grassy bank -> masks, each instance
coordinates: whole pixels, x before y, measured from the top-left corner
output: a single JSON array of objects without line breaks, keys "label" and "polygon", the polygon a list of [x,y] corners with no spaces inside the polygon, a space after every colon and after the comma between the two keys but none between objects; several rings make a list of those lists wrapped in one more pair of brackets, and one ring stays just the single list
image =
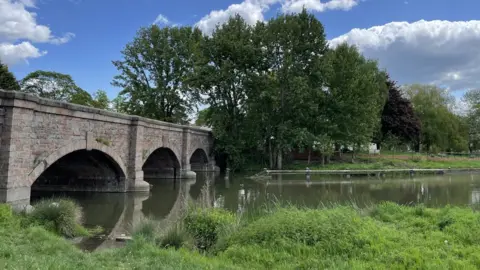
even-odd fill
[{"label": "grassy bank", "polygon": [[236,269],[230,264],[226,264],[220,260],[212,259],[191,251],[182,250],[162,249],[140,237],[124,248],[108,250],[92,253],[82,251],[58,234],[52,227],[37,225],[38,223],[28,221],[28,217],[17,214],[12,214],[11,209],[5,205],[0,205],[0,269],[89,269],[211,269]]},{"label": "grassy bank", "polygon": [[57,235],[35,225],[21,226],[22,216],[13,215],[2,205],[0,213],[0,268],[5,269],[328,269],[480,269],[480,214],[470,208],[447,207],[440,209],[431,209],[420,206],[412,207],[401,206],[391,203],[384,203],[364,209],[358,209],[352,206],[335,206],[318,209],[307,209],[291,207],[274,207],[266,208],[255,215],[241,217],[219,209],[197,209],[190,211],[182,221],[170,229],[158,228],[150,221],[139,229],[134,238],[125,248],[91,253],[82,252]]},{"label": "grassy bank", "polygon": [[432,157],[425,155],[405,155],[399,154],[395,155],[391,154],[389,155],[358,155],[354,160],[354,162],[351,161],[351,157],[347,155],[344,156],[342,161],[334,161],[328,164],[323,165],[316,162],[310,164],[310,165],[303,161],[299,161],[286,165],[284,169],[293,170],[302,170],[308,167],[315,170],[367,170],[390,169],[446,169],[450,168],[455,169],[463,169],[480,168],[480,158],[441,157]]}]

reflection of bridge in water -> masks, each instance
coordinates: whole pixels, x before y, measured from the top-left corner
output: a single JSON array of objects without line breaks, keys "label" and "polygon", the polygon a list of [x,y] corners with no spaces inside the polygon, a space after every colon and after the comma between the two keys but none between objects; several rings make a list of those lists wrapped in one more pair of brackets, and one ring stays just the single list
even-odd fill
[{"label": "reflection of bridge in water", "polygon": [[[111,211],[105,211],[106,215],[110,215],[116,222],[101,223],[107,225],[107,232],[108,237],[103,241],[92,239],[87,239],[80,245],[90,250],[106,248],[119,245],[115,243],[115,237],[123,235],[131,235],[135,227],[144,219],[148,218],[159,221],[160,229],[169,226],[178,222],[187,208],[192,203],[196,203],[200,200],[205,200],[210,202],[212,199],[209,188],[203,188],[214,181],[215,172],[206,172],[201,174],[197,175],[198,179],[183,179],[166,183],[155,183],[152,181],[153,187],[151,193],[130,193],[124,194],[124,200],[117,200],[118,202],[114,207],[117,211],[117,217],[113,217]],[[99,224],[100,220],[95,220],[87,217],[86,220],[89,224]],[[122,210],[120,215],[118,210],[121,206]],[[106,207],[111,209],[112,205]],[[118,205],[123,202],[122,206]]]}]

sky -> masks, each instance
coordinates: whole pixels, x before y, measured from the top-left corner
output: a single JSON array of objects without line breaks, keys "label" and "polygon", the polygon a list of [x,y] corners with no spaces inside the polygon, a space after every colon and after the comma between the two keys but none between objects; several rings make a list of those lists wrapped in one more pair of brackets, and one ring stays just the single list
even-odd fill
[{"label": "sky", "polygon": [[266,20],[282,12],[299,12],[304,7],[314,14],[324,25],[331,47],[344,41],[357,46],[366,57],[378,60],[380,67],[387,70],[393,79],[402,84],[419,83],[432,83],[449,89],[456,97],[460,97],[466,90],[480,87],[480,0],[237,0],[24,0],[0,0],[0,58],[19,79],[36,70],[50,70],[71,75],[78,86],[92,93],[99,89],[105,90],[111,99],[121,90],[111,85],[111,81],[118,72],[112,64],[112,60],[121,60],[121,51],[128,42],[132,41],[138,29],[155,23],[161,26],[171,26],[196,25],[207,35],[219,23],[226,21],[230,15],[240,14],[247,22],[252,24],[259,20]]}]

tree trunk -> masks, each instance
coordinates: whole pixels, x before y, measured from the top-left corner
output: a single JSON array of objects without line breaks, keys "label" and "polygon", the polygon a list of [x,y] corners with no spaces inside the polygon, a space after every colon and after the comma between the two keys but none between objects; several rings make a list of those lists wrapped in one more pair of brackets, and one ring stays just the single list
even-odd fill
[{"label": "tree trunk", "polygon": [[341,158],[341,145],[339,143],[335,143],[335,148],[334,152],[335,151],[334,155],[336,159],[340,160]]},{"label": "tree trunk", "polygon": [[269,138],[268,152],[269,154],[269,161],[270,169],[274,169],[274,160],[272,148],[271,141]]},{"label": "tree trunk", "polygon": [[282,157],[283,159],[282,151],[279,149],[277,153],[277,168],[278,170],[282,170]]},{"label": "tree trunk", "polygon": [[326,154],[325,156],[322,152],[321,157],[321,163],[322,167],[326,165],[325,164]]},{"label": "tree trunk", "polygon": [[307,164],[310,165],[311,161],[311,149],[309,146],[308,153],[308,159]]}]

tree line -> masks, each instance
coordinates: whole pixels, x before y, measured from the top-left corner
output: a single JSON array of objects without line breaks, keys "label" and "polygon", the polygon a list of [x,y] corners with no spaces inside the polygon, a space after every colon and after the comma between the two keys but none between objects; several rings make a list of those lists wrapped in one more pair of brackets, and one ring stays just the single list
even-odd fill
[{"label": "tree line", "polygon": [[443,151],[466,152],[480,149],[480,90],[470,90],[464,97],[467,111],[462,114],[455,113],[455,100],[447,90],[431,85],[414,85],[398,86],[385,70],[379,69],[377,61],[365,58],[353,45],[341,44],[333,48],[329,46],[322,23],[304,10],[298,14],[281,14],[265,22],[249,25],[239,16],[232,17],[208,36],[195,27],[160,27],[154,25],[140,29],[132,41],[124,47],[121,60],[113,62],[119,73],[112,81],[113,85],[122,89],[116,98],[110,101],[104,91],[99,90],[93,96],[76,85],[69,75],[54,72],[36,71],[17,82],[3,64],[0,75],[1,88],[29,92],[39,96],[171,122],[184,124],[191,121],[191,115],[198,112],[196,124],[212,127],[215,138],[215,153],[226,157],[230,168],[241,168],[253,160],[266,162],[270,168],[281,168],[292,151],[320,152],[322,162],[327,162],[339,155],[345,146],[358,151],[373,141],[385,147],[406,147],[418,151],[438,152]]}]

